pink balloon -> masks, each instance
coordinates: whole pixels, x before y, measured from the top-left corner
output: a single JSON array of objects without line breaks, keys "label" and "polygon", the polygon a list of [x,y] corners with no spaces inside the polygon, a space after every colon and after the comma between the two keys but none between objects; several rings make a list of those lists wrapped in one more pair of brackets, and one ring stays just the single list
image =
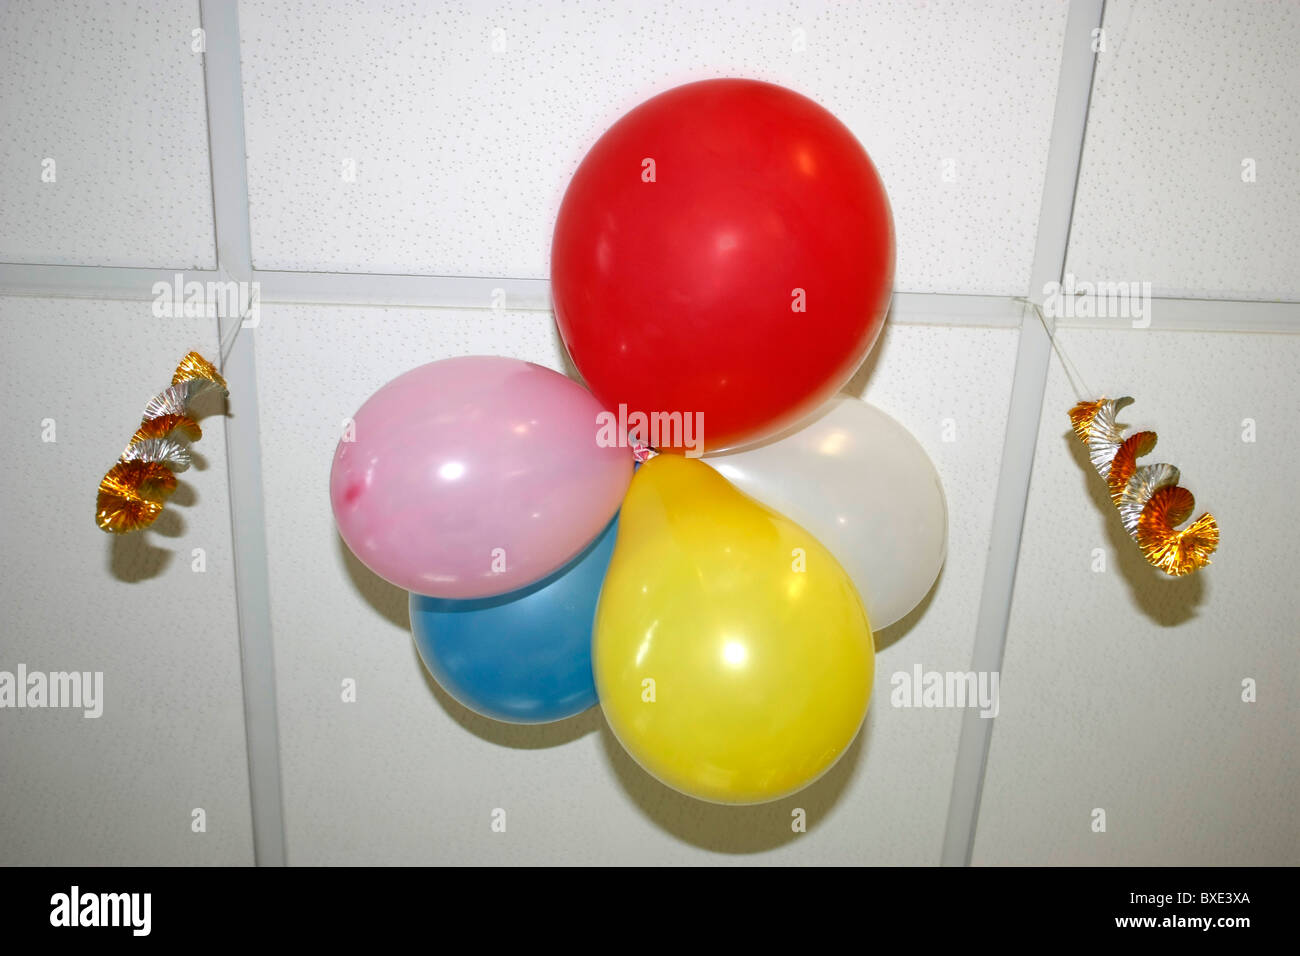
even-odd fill
[{"label": "pink balloon", "polygon": [[563,375],[532,363],[501,357],[459,357],[431,363],[405,373],[376,392],[355,415],[354,440],[338,443],[330,479],[331,503],[339,531],[352,552],[377,575],[406,590],[433,597],[467,599],[500,594],[529,585],[565,565],[601,532],[620,506],[631,477],[633,458],[629,449],[597,444],[599,405],[588,391]]}]

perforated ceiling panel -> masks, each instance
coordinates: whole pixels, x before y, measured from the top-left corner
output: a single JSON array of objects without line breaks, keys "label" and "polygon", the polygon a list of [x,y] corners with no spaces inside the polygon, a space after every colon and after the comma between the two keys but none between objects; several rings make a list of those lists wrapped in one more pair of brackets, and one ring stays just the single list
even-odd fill
[{"label": "perforated ceiling panel", "polygon": [[[1075,396],[1056,362],[1048,379],[1001,680],[1001,711],[993,730],[973,861],[980,865],[1293,865],[1300,857],[1300,812],[1294,796],[1300,779],[1292,753],[1300,712],[1300,679],[1295,666],[1294,622],[1300,619],[1300,597],[1293,586],[1279,586],[1279,560],[1291,550],[1295,517],[1294,482],[1274,477],[1294,472],[1300,405],[1293,382],[1300,340],[1294,336],[1067,329],[1058,338],[1091,385],[1106,395],[1131,394],[1137,399],[1120,417],[1126,427],[1157,431],[1160,442],[1144,463],[1172,462],[1196,500],[1195,513],[1212,512],[1223,536],[1211,567],[1185,578],[1170,578],[1148,566],[1124,529],[1066,416]],[[1183,381],[1198,382],[1195,396],[1159,373],[1177,368]]]},{"label": "perforated ceiling panel", "polygon": [[691,80],[728,75],[773,80],[817,99],[851,127],[880,167],[897,218],[899,290],[1024,294],[1030,268],[1059,63],[1066,4],[1045,0],[991,12],[984,3],[801,4],[766,2],[579,3],[369,3],[363,17],[346,5],[243,0],[240,10],[254,261],[262,269],[546,277],[555,211],[568,180],[587,148],[618,116],[657,92]]},{"label": "perforated ceiling panel", "polygon": [[150,303],[0,296],[0,402],[7,412],[0,421],[0,494],[10,503],[0,556],[0,671],[83,674],[83,694],[98,681],[93,717],[77,706],[14,710],[11,696],[0,716],[0,860],[7,865],[247,865],[253,862],[247,761],[223,420],[209,402],[193,460],[155,523],[147,530],[125,536],[106,535],[95,524],[96,487],[135,429],[146,400],[168,382],[177,361],[191,348],[213,355],[217,337],[211,320],[153,319]]},{"label": "perforated ceiling panel", "polygon": [[134,3],[118,0],[6,0],[0,7],[0,98],[4,135],[0,137],[0,262],[132,266],[184,269],[216,267],[202,57],[194,48],[200,26],[198,2]]},{"label": "perforated ceiling panel", "polygon": [[1300,270],[1296,270],[1300,222],[1300,5],[1242,0],[1109,0],[1106,6],[1104,51],[1098,57],[1067,268],[1081,279],[1119,282],[1150,281],[1156,295],[1257,299],[1300,299]]}]

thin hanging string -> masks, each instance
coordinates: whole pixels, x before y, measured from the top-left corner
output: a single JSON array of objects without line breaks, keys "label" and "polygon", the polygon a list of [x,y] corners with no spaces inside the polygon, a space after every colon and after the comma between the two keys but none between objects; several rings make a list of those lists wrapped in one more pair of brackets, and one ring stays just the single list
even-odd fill
[{"label": "thin hanging string", "polygon": [[[220,343],[219,364],[223,372],[227,361],[246,319],[251,311],[252,306],[253,288],[250,282],[249,287],[249,294],[247,300],[240,305],[238,320]],[[220,273],[230,282],[236,282],[225,269],[219,269]]]},{"label": "thin hanging string", "polygon": [[1087,385],[1077,368],[1065,353],[1057,339],[1053,329],[1049,324],[1040,306],[1028,298],[1016,297],[1016,300],[1028,305],[1033,309],[1043,328],[1048,337],[1054,351],[1061,363],[1062,368],[1078,401],[1095,400],[1098,396]]}]

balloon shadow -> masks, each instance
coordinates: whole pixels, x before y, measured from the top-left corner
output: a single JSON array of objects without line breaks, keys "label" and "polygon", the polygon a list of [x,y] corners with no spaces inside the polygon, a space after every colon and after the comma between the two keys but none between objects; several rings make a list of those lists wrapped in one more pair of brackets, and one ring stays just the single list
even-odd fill
[{"label": "balloon shadow", "polygon": [[372,572],[355,556],[336,531],[336,545],[343,559],[347,573],[353,585],[367,603],[384,618],[409,634],[410,629],[408,603],[408,592],[388,582]]},{"label": "balloon shadow", "polygon": [[799,807],[805,811],[809,833],[820,825],[840,798],[852,777],[864,750],[874,708],[869,708],[866,718],[856,737],[837,763],[815,783],[785,798],[763,804],[744,806],[730,806],[711,803],[685,795],[660,782],[641,768],[619,743],[605,721],[600,722],[602,743],[620,784],[642,812],[661,828],[683,841],[709,851],[738,855],[763,852],[782,846],[803,835],[792,830],[793,810]]},{"label": "balloon shadow", "polygon": [[[336,543],[353,586],[365,601],[384,618],[404,632],[417,667],[431,693],[443,708],[462,728],[491,743],[514,749],[541,749],[565,744],[591,733],[602,723],[598,705],[568,719],[544,724],[510,724],[480,715],[464,706],[439,685],[424,665],[410,630],[409,593],[374,574],[351,551],[336,532]],[[544,587],[566,572],[571,565],[567,565],[546,578],[520,591],[485,600],[511,600]],[[594,542],[572,561],[579,562],[598,542]]]},{"label": "balloon shadow", "polygon": [[493,744],[514,749],[543,749],[569,743],[589,734],[604,723],[598,705],[572,717],[546,724],[515,724],[498,721],[478,714],[461,704],[437,683],[424,665],[413,638],[409,644],[417,665],[430,691],[450,717],[464,729]]},{"label": "balloon shadow", "polygon": [[1205,584],[1201,574],[1172,577],[1150,565],[1135,542],[1126,532],[1105,485],[1090,462],[1087,449],[1070,428],[1061,435],[1082,477],[1088,498],[1104,517],[1105,531],[1119,570],[1129,588],[1133,604],[1148,618],[1162,627],[1174,627],[1196,617],[1199,606],[1205,599]]},{"label": "balloon shadow", "polygon": [[865,400],[863,396],[872,375],[883,354],[887,349],[887,339],[888,317],[886,323],[871,350],[850,379],[840,390],[841,394],[846,394],[856,398]]},{"label": "balloon shadow", "polygon": [[552,321],[550,327],[551,335],[560,355],[564,374],[571,379],[586,387],[585,380],[571,358],[560,334],[552,312]]},{"label": "balloon shadow", "polygon": [[899,641],[909,633],[922,618],[931,604],[947,567],[946,557],[938,575],[923,599],[915,608],[902,618],[890,625],[874,632],[873,636],[877,653]]}]

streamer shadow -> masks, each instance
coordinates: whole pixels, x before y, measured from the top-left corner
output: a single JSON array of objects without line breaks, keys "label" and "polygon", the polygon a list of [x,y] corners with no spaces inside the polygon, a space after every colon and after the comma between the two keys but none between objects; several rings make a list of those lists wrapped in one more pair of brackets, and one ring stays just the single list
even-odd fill
[{"label": "streamer shadow", "polygon": [[1125,530],[1104,483],[1097,474],[1090,461],[1087,449],[1068,427],[1061,435],[1078,470],[1088,498],[1102,516],[1106,534],[1119,571],[1129,587],[1133,605],[1149,619],[1162,627],[1175,627],[1195,618],[1206,594],[1204,581],[1200,573],[1172,578],[1149,564],[1136,544]]}]

